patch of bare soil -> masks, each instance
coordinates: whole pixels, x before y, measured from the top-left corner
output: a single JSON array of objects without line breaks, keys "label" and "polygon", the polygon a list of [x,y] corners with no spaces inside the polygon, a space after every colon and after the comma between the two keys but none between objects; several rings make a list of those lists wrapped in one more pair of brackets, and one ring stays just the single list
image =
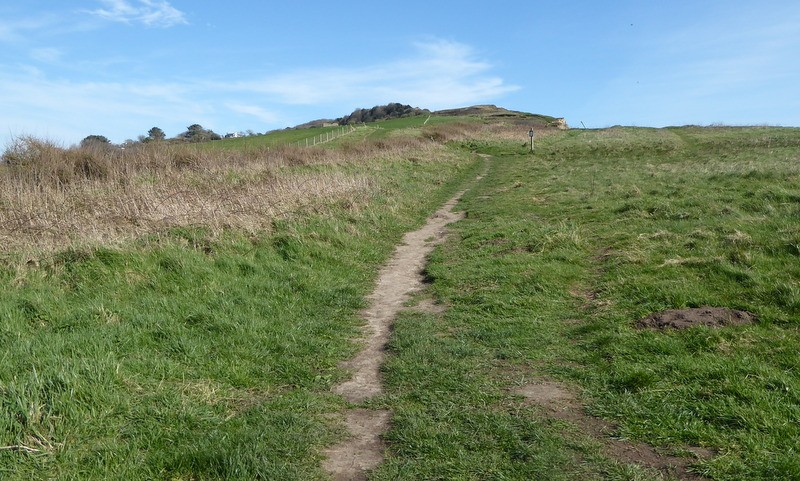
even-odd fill
[{"label": "patch of bare soil", "polygon": [[588,415],[574,393],[565,384],[543,380],[517,387],[512,392],[523,397],[527,403],[540,407],[547,415],[573,423],[582,431],[602,442],[606,455],[627,464],[635,464],[657,470],[666,476],[688,481],[704,481],[708,479],[689,471],[690,466],[699,460],[712,457],[713,453],[705,448],[693,447],[685,448],[695,456],[687,458],[667,454],[645,443],[629,441],[615,437],[616,428],[610,423],[598,418]]},{"label": "patch of bare soil", "polygon": [[353,409],[346,412],[346,424],[352,437],[348,441],[335,446],[326,452],[327,458],[323,463],[323,468],[334,475],[334,481],[361,481],[367,479],[367,473],[378,466],[383,460],[383,443],[380,437],[389,427],[390,412],[383,410]]},{"label": "patch of bare soil", "polygon": [[446,304],[438,303],[431,299],[421,299],[416,305],[411,308],[412,309],[419,312],[436,315],[442,314],[447,311],[448,307]]},{"label": "patch of bare soil", "polygon": [[598,293],[592,290],[575,287],[570,290],[570,294],[574,297],[579,298],[582,302],[582,308],[586,310],[590,309],[596,302],[598,297]]},{"label": "patch of bare soil", "polygon": [[636,328],[643,329],[663,330],[668,329],[684,329],[694,326],[720,327],[752,324],[757,321],[757,316],[749,312],[725,308],[711,307],[676,309],[652,314],[636,322]]},{"label": "patch of bare soil", "polygon": [[[380,370],[393,321],[409,299],[411,294],[424,288],[423,272],[427,256],[434,247],[446,238],[446,225],[461,218],[463,214],[451,212],[463,192],[456,195],[434,214],[421,229],[407,234],[389,262],[381,271],[375,289],[368,299],[369,307],[362,313],[367,323],[364,329],[366,339],[364,348],[358,355],[343,366],[353,372],[353,378],[334,387],[334,391],[352,403],[360,403],[383,392]],[[385,447],[380,436],[388,429],[390,417],[389,411],[362,409],[350,409],[346,414],[346,424],[351,435],[348,439],[326,451],[327,458],[323,465],[336,481],[365,480],[368,472],[382,463]],[[438,307],[431,305],[422,307],[434,310]]]}]

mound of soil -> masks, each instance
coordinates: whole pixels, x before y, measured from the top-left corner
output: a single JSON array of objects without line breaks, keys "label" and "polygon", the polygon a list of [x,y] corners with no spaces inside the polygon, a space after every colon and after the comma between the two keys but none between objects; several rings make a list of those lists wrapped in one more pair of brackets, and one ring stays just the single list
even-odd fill
[{"label": "mound of soil", "polygon": [[636,322],[636,327],[640,329],[652,329],[656,330],[675,329],[684,329],[699,325],[711,327],[719,327],[751,324],[757,321],[756,315],[749,312],[725,308],[706,307],[698,308],[674,309],[652,314]]}]

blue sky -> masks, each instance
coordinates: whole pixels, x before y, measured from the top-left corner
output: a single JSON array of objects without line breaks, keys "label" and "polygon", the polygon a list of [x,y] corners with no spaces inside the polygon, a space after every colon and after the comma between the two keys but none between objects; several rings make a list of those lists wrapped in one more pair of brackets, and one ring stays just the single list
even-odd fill
[{"label": "blue sky", "polygon": [[249,130],[262,132],[320,118],[336,118],[357,109],[395,101],[433,110],[488,103],[514,109],[566,118],[571,126],[602,127],[616,125],[656,126],[717,123],[800,126],[800,1],[723,1],[516,1],[470,2],[405,0],[401,2],[277,2],[267,1],[113,0],[31,1],[0,3],[0,138],[33,134],[70,145],[91,134],[104,135],[116,143],[135,138],[156,125],[172,137],[196,122],[219,133]]}]

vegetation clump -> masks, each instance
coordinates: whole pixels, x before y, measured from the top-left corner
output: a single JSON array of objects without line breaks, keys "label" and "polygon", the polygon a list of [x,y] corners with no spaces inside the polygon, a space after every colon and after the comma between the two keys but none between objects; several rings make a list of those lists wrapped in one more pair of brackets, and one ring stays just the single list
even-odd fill
[{"label": "vegetation clump", "polygon": [[430,114],[430,110],[412,107],[409,105],[404,105],[397,103],[391,103],[381,106],[376,106],[369,109],[365,109],[361,108],[357,109],[350,114],[337,120],[340,125],[345,125],[360,124],[384,120],[399,118],[403,118]]}]

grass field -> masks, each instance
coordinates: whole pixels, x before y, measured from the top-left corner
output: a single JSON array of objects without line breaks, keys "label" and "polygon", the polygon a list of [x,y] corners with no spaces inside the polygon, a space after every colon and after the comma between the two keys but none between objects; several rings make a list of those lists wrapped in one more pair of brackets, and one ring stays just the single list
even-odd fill
[{"label": "grass field", "polygon": [[[289,144],[302,143],[317,136],[336,133],[343,128],[338,126],[302,129],[287,129],[275,131],[262,135],[229,139],[203,144],[203,148],[226,150],[259,149],[266,147],[277,147]],[[412,116],[412,117],[393,119],[367,123],[357,127],[358,131],[355,135],[347,133],[347,137],[354,137],[359,140],[366,138],[382,138],[396,131],[401,131],[411,129],[418,129],[426,125],[436,125],[464,121],[464,118],[448,116]]]},{"label": "grass field", "polygon": [[[460,186],[465,176],[474,177],[476,156],[442,150],[430,161],[419,158],[431,147],[422,146],[349,162],[342,160],[283,167],[272,174],[275,179],[302,177],[308,194],[288,211],[265,215],[264,229],[194,225],[172,227],[131,241],[115,240],[113,247],[87,243],[21,258],[6,251],[0,271],[4,294],[0,299],[0,362],[0,479],[321,479],[321,449],[343,434],[331,414],[341,409],[344,401],[330,393],[330,386],[345,375],[336,365],[353,354],[360,321],[357,316],[379,267],[405,232],[419,224]],[[248,179],[255,166],[248,164],[242,169],[226,168],[232,196],[272,179]],[[315,185],[353,176],[368,179],[353,192],[318,195]],[[98,185],[95,181],[62,187],[77,196]],[[172,176],[154,176],[152,182],[171,182]],[[188,181],[197,173],[191,169],[182,172]]]},{"label": "grass field", "polygon": [[[674,454],[688,454],[691,447],[702,447],[713,453],[709,459],[694,459],[694,471],[717,480],[800,479],[800,373],[800,268],[798,242],[800,211],[800,130],[753,128],[682,128],[658,130],[617,128],[597,131],[572,131],[543,138],[532,156],[521,143],[485,144],[482,150],[494,156],[491,173],[463,199],[468,218],[456,225],[451,242],[437,250],[428,269],[431,295],[449,309],[440,315],[409,313],[397,323],[386,373],[391,393],[384,402],[396,413],[389,437],[392,455],[375,479],[660,479],[662,473],[632,466],[604,455],[603,440],[589,438],[580,426],[552,416],[515,393],[520,385],[555,383],[576,394],[590,413],[616,424],[612,437],[643,441]],[[658,331],[636,329],[635,321],[655,311],[702,306],[730,307],[755,312],[760,321],[749,326]]]},{"label": "grass field", "polygon": [[[355,353],[361,310],[377,271],[401,236],[479,173],[486,173],[458,204],[467,217],[453,226],[450,240],[433,253],[426,274],[428,289],[418,297],[435,299],[442,311],[406,311],[395,323],[384,373],[388,394],[367,404],[393,412],[386,461],[371,479],[651,480],[670,475],[617,457],[607,449],[611,438],[644,442],[665,453],[688,457],[693,471],[715,480],[800,479],[800,353],[800,130],[776,128],[622,128],[542,132],[531,155],[526,131],[480,125],[401,119],[335,141],[296,162],[285,161],[262,168],[257,162],[228,162],[223,169],[170,170],[166,178],[144,170],[135,186],[192,179],[194,192],[255,199],[276,179],[302,178],[298,191],[320,179],[358,179],[358,188],[305,196],[284,214],[263,209],[264,222],[238,225],[244,214],[198,217],[196,222],[142,230],[141,234],[39,251],[4,251],[0,271],[0,479],[49,479],[326,479],[320,467],[322,450],[345,435],[336,415],[346,404],[329,389],[347,376],[337,365]],[[759,320],[751,325],[670,330],[637,329],[636,321],[656,311],[704,306],[725,307],[752,312]],[[574,397],[561,400],[609,423],[607,436],[590,432],[580,419],[554,416],[549,407],[526,398],[521,387],[552,384]],[[60,189],[87,198],[118,188],[94,181]],[[13,204],[15,196],[3,197],[3,222],[11,222],[24,204]],[[446,148],[408,141],[419,139],[449,140]]]}]

